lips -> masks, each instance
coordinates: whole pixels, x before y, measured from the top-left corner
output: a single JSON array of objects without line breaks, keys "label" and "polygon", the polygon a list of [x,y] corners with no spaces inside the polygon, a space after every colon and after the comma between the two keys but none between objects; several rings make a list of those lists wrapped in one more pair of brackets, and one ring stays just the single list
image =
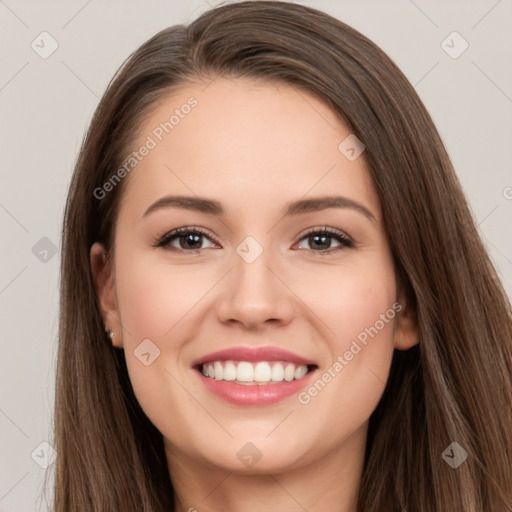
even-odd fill
[{"label": "lips", "polygon": [[300,391],[310,380],[317,367],[314,361],[310,360],[286,350],[276,347],[235,347],[228,349],[214,352],[195,360],[192,364],[203,384],[210,393],[224,400],[237,405],[266,405],[280,401]]}]

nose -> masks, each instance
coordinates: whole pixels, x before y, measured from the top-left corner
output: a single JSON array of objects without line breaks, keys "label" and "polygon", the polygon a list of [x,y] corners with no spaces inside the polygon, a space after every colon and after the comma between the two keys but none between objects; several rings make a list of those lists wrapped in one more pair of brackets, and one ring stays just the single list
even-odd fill
[{"label": "nose", "polygon": [[294,295],[279,271],[275,261],[271,257],[270,252],[264,251],[255,261],[249,262],[242,257],[235,253],[233,257],[234,268],[229,273],[223,281],[221,294],[217,303],[217,313],[219,321],[230,324],[237,324],[248,329],[256,330],[272,325],[287,325],[293,318],[295,309],[294,304]]}]

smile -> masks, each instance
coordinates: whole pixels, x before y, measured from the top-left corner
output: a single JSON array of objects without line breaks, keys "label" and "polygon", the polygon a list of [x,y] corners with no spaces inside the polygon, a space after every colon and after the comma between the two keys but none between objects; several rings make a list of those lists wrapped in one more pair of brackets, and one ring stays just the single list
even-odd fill
[{"label": "smile", "polygon": [[278,402],[299,392],[308,384],[318,367],[314,362],[285,350],[273,347],[236,347],[210,354],[193,362],[193,366],[202,383],[210,393],[216,397],[235,405],[267,405]]}]

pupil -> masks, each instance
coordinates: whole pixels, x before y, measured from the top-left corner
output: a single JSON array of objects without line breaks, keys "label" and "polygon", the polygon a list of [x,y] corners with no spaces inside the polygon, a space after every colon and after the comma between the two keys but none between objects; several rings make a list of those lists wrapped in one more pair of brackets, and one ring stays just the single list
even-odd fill
[{"label": "pupil", "polygon": [[311,246],[317,245],[315,246],[322,248],[326,248],[328,249],[330,245],[329,241],[328,241],[330,237],[329,235],[321,235],[315,234],[317,235],[310,235],[309,239]]},{"label": "pupil", "polygon": [[182,246],[184,245],[187,247],[193,246],[195,244],[199,243],[199,247],[197,248],[200,248],[201,244],[201,239],[202,235],[193,234],[189,234],[187,235],[182,235],[180,238],[180,242]]}]

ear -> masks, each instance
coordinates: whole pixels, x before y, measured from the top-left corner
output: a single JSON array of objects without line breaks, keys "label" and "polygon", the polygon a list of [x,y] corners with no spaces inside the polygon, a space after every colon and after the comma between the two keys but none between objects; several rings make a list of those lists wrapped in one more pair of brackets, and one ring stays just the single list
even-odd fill
[{"label": "ear", "polygon": [[395,324],[394,345],[397,350],[407,350],[418,343],[419,339],[419,332],[416,312],[407,299],[404,291],[402,290],[399,294],[396,308],[397,314]]},{"label": "ear", "polygon": [[114,335],[111,343],[118,348],[123,348],[121,323],[117,305],[114,282],[113,267],[107,256],[106,252],[102,244],[98,243],[94,243],[91,248],[90,253],[90,261],[95,287],[99,302],[101,313],[106,331],[113,331]]}]

